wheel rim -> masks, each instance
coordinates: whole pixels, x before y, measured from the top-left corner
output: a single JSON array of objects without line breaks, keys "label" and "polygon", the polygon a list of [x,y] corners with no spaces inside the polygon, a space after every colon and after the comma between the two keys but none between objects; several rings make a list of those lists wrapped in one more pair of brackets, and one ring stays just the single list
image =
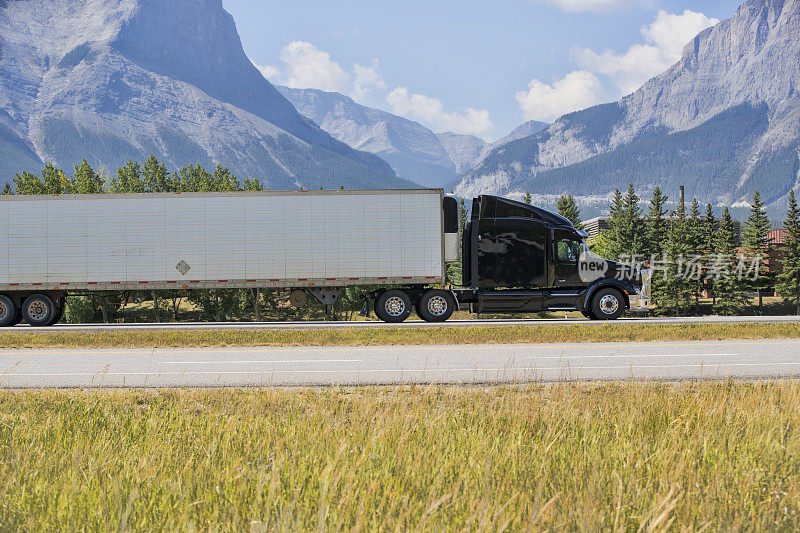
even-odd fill
[{"label": "wheel rim", "polygon": [[27,313],[30,319],[34,321],[42,321],[46,319],[49,311],[48,307],[44,301],[37,300],[30,303],[27,307]]},{"label": "wheel rim", "polygon": [[6,320],[7,319],[10,312],[9,308],[4,302],[0,301],[0,321]]},{"label": "wheel rim", "polygon": [[599,305],[602,312],[607,315],[612,315],[616,313],[619,308],[619,301],[615,296],[611,295],[607,295],[600,299]]},{"label": "wheel rim", "polygon": [[447,312],[448,308],[448,303],[445,297],[439,296],[434,296],[428,300],[427,307],[429,313],[434,316],[438,317],[442,316]]},{"label": "wheel rim", "polygon": [[400,296],[394,296],[387,299],[384,307],[388,315],[392,317],[400,317],[405,313],[406,307],[405,301]]}]

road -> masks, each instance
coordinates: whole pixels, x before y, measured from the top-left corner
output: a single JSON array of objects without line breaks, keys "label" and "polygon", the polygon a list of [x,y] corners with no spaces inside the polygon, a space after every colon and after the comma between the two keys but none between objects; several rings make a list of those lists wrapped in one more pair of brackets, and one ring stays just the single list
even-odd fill
[{"label": "road", "polygon": [[[183,330],[203,329],[224,330],[238,329],[251,330],[311,329],[348,329],[394,327],[426,328],[492,326],[547,325],[570,325],[579,324],[587,326],[606,325],[610,322],[592,321],[585,319],[561,319],[454,320],[443,323],[429,323],[415,320],[397,324],[391,324],[375,321],[337,322],[290,322],[190,323],[92,324],[64,324],[43,328],[34,328],[24,325],[3,329],[2,332],[18,333],[83,331],[168,329]],[[697,324],[720,323],[800,323],[800,316],[746,316],[738,317],[626,318],[618,320],[614,324]]]},{"label": "road", "polygon": [[343,348],[217,348],[88,350],[0,350],[0,386],[6,388],[175,387],[219,387],[356,385],[431,383],[454,384],[542,382],[569,380],[679,380],[705,378],[773,379],[800,376],[800,339],[789,340],[581,344],[347,347]]}]

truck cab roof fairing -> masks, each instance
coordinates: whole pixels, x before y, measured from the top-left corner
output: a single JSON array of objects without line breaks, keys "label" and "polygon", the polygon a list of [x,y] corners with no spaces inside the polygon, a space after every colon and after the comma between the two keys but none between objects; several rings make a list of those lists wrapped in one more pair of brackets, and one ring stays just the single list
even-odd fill
[{"label": "truck cab roof fairing", "polygon": [[574,228],[573,224],[567,218],[545,210],[535,206],[501,197],[487,195],[483,195],[476,198],[476,203],[479,210],[473,210],[473,217],[476,217],[475,213],[479,212],[480,217],[491,218],[502,218],[519,216],[532,218],[540,220],[551,226]]}]

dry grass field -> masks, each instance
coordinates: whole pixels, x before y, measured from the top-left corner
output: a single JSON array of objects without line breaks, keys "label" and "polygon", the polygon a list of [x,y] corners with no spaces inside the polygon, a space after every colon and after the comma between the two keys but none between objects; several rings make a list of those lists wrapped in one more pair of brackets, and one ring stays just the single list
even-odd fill
[{"label": "dry grass field", "polygon": [[760,383],[606,384],[479,388],[430,387],[246,391],[0,392],[0,530],[351,530],[655,530],[797,530],[800,526],[800,384],[793,382]]}]

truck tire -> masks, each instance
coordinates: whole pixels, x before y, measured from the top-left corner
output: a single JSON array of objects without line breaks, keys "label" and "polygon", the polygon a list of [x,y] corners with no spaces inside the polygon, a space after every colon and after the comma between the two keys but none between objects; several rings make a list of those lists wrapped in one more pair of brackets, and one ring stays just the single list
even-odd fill
[{"label": "truck tire", "polygon": [[451,317],[455,309],[456,303],[451,293],[443,290],[430,290],[424,293],[417,304],[417,314],[424,320],[428,322],[444,322]]},{"label": "truck tire", "polygon": [[591,310],[591,314],[598,320],[616,320],[625,312],[625,302],[623,296],[617,289],[609,288],[605,288],[597,291],[592,299]]},{"label": "truck tire", "polygon": [[399,290],[389,290],[380,294],[376,300],[375,305],[375,311],[378,318],[385,322],[392,323],[400,323],[406,320],[410,316],[412,309],[412,304],[411,299],[406,292]]},{"label": "truck tire", "polygon": [[66,307],[66,299],[63,297],[59,299],[57,308],[54,313],[53,317],[48,325],[54,325],[61,321],[65,313]]},{"label": "truck tire", "polygon": [[0,294],[0,327],[8,327],[13,326],[18,312],[15,304],[8,296]]},{"label": "truck tire", "polygon": [[55,313],[55,306],[51,299],[46,295],[40,294],[34,294],[26,299],[23,304],[22,309],[23,317],[28,324],[33,327],[44,327],[49,325]]}]

